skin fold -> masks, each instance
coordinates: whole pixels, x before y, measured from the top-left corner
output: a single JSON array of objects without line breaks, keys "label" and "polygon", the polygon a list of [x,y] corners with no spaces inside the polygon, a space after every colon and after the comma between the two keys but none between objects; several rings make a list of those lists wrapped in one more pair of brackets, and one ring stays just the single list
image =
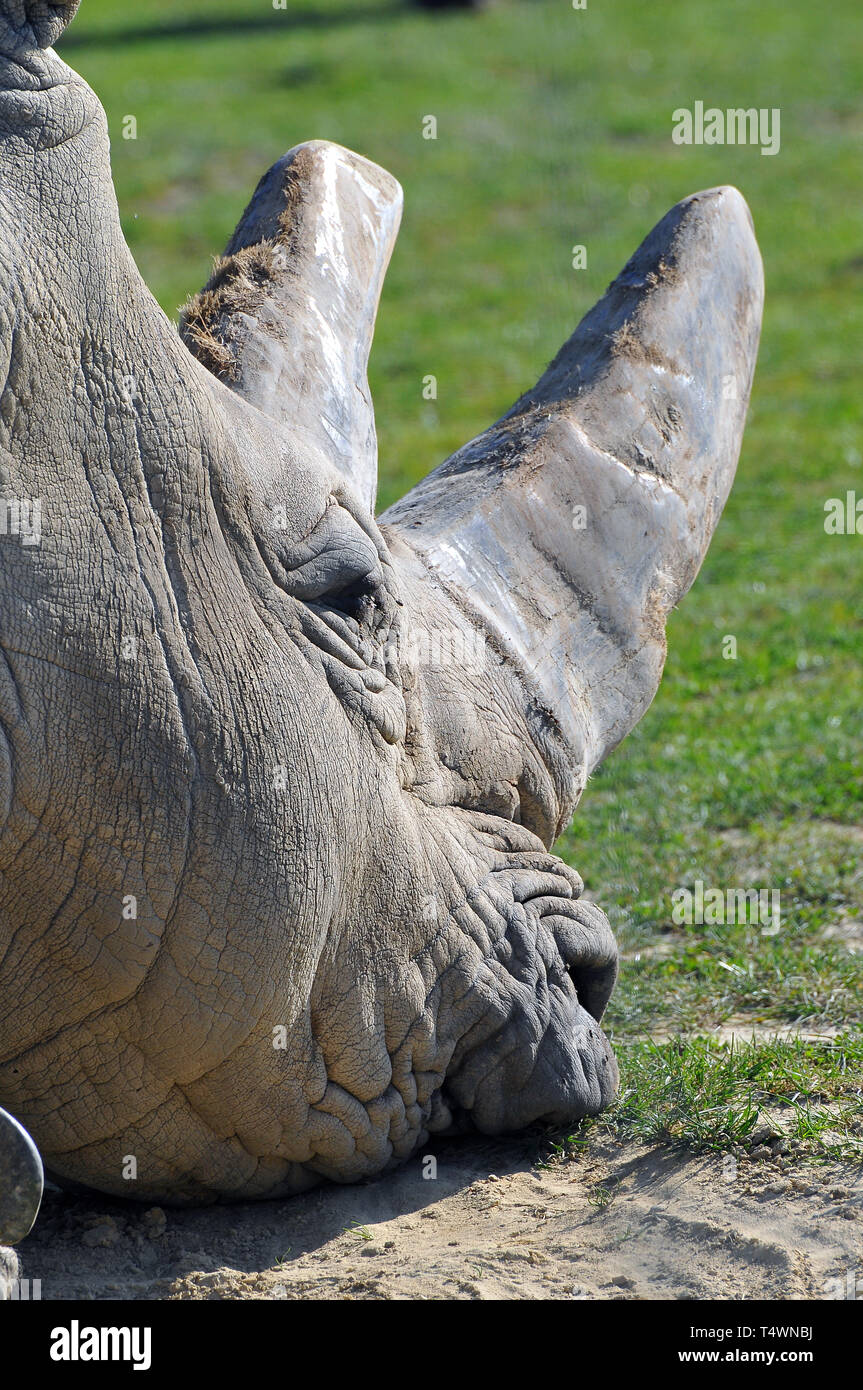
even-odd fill
[{"label": "skin fold", "polygon": [[143,284],[122,236],[111,178],[106,120],[95,94],[49,47],[78,6],[0,2],[0,498],[40,503],[39,543],[8,526],[0,546],[0,1103],[30,1131],[53,1175],[125,1197],[179,1203],[287,1195],[321,1180],[360,1180],[408,1158],[435,1133],[513,1131],[540,1119],[568,1123],[608,1105],[617,1090],[617,1064],[599,1024],[618,969],[613,933],[576,873],[550,852],[594,769],[648,708],[663,669],[665,617],[696,576],[734,475],[755,362],[763,296],[760,261],[746,204],[733,188],[693,195],[663,219],[530,393],[375,521],[376,439],[365,371],[377,305],[402,206],[399,185],[374,164],[324,141],[297,147],[265,176],[209,284],[172,326]]}]

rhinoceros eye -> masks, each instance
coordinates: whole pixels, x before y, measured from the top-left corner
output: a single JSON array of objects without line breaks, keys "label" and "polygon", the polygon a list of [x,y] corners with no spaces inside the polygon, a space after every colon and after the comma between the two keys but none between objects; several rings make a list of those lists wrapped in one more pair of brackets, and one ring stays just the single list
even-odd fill
[{"label": "rhinoceros eye", "polygon": [[305,637],[319,650],[357,672],[363,672],[370,689],[378,690],[393,679],[394,666],[387,654],[400,606],[395,591],[395,579],[386,550],[347,508],[332,497],[317,523],[297,545],[267,547],[265,559],[277,585],[300,603],[300,624]]},{"label": "rhinoceros eye", "polygon": [[[345,703],[371,722],[387,745],[403,742],[407,731],[407,712],[404,699],[399,658],[400,605],[391,568],[358,526],[347,547],[337,543],[325,562],[318,561],[304,577],[304,585],[314,588],[316,597],[303,596],[300,621],[303,635],[323,658],[328,681]],[[333,576],[328,587],[321,584],[325,572]]]},{"label": "rhinoceros eye", "polygon": [[[351,581],[343,588],[329,592],[326,596],[326,607],[334,614],[348,619],[362,629],[374,630],[376,616],[379,610],[374,583],[368,578]],[[323,605],[312,605],[319,607]]]}]

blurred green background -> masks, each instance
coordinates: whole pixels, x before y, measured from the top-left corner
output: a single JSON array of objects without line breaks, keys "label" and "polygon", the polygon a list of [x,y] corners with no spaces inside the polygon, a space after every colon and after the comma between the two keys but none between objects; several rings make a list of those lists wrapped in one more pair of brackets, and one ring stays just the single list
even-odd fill
[{"label": "blurred green background", "polygon": [[[863,965],[863,860],[861,752],[863,536],[826,536],[823,503],[852,489],[862,498],[861,353],[863,346],[863,25],[858,0],[816,6],[797,0],[690,0],[653,6],[640,0],[593,0],[576,12],[567,0],[502,0],[483,14],[429,14],[393,0],[298,0],[283,12],[266,0],[87,0],[59,50],[96,88],[108,112],[122,222],[142,273],[169,314],[206,279],[263,171],[291,145],[316,136],[338,141],[385,165],[404,185],[407,210],[382,303],[371,371],[379,428],[382,506],[502,412],[535,378],[656,220],[679,198],[701,187],[734,182],[749,200],[766,267],[767,305],[756,385],[736,485],[699,580],[669,626],[669,660],[662,690],[643,722],[592,781],[562,848],[615,922],[627,959],[610,1017],[618,1039],[746,1021],[818,1028],[857,1026]],[[672,927],[670,892],[698,878],[710,885],[781,889],[784,928],[776,938],[748,926]],[[675,146],[671,112],[697,100],[722,107],[780,108],[782,149],[772,158],[755,147]],[[422,401],[422,377],[437,376],[438,401]],[[587,246],[587,270],[572,270],[572,245]],[[423,116],[437,116],[438,139],[422,139]],[[737,660],[722,659],[725,635],[737,637]],[[121,138],[126,115],[137,118],[137,140]]]}]

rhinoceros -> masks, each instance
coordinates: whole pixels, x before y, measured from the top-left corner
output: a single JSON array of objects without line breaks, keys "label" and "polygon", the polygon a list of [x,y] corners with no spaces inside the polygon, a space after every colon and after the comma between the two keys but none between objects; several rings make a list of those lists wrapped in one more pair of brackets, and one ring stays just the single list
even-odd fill
[{"label": "rhinoceros", "polygon": [[0,0],[0,493],[0,1105],[0,1214],[6,1243],[26,1232],[42,1181],[36,1144],[51,1175],[110,1194],[176,1204],[286,1196],[325,1179],[350,1183],[407,1159],[437,1134],[513,1132],[536,1121],[571,1123],[614,1098],[618,1071],[600,1022],[617,974],[616,940],[577,872],[552,853],[593,771],[647,710],[662,676],[666,617],[694,580],[732,483],[754,371],[764,290],[749,208],[731,186],[686,196],[659,222],[530,391],[376,520],[377,441],[366,373],[373,323],[402,208],[399,184],[370,161],[324,140],[294,147],[263,177],[209,283],[172,324],[146,288],[123,239],[111,177],[106,117],[95,94],[51,48],[78,5]]}]

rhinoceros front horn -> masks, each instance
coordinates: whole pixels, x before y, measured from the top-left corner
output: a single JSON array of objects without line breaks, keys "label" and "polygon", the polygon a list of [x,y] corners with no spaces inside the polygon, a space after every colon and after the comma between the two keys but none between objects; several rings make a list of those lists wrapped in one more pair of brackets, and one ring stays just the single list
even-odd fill
[{"label": "rhinoceros front horn", "polygon": [[665,619],[696,576],[734,478],[756,359],[763,301],[762,266],[747,205],[736,189],[726,187],[695,194],[676,205],[654,228],[597,305],[586,316],[539,381],[496,424],[443,463],[383,517],[486,627],[534,700],[556,720],[576,773],[576,786],[563,800],[564,821],[590,772],[636,723],[656,693],[665,657]]}]

